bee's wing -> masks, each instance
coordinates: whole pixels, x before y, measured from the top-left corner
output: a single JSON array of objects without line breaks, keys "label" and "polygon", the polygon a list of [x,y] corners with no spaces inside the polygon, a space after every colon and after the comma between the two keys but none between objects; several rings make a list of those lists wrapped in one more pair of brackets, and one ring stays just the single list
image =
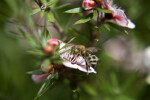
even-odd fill
[{"label": "bee's wing", "polygon": [[101,49],[94,47],[89,47],[86,49],[92,52],[96,52]]}]

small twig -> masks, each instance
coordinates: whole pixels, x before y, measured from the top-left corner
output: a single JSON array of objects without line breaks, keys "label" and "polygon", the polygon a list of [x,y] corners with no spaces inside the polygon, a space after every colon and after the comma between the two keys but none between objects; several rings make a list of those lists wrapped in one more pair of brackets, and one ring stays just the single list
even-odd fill
[{"label": "small twig", "polygon": [[63,31],[61,31],[59,27],[54,23],[52,23],[53,26],[57,31],[60,35],[61,38],[64,38],[64,34]]},{"label": "small twig", "polygon": [[[55,22],[52,22],[53,27],[55,28],[60,35],[61,39],[65,38],[64,37],[64,33],[62,29],[57,25],[59,25],[57,21],[55,20]],[[53,14],[55,19],[56,19],[56,17],[53,11],[51,9],[52,14]]]},{"label": "small twig", "polygon": [[43,31],[44,35],[46,35],[47,25],[46,18],[44,16],[44,24]]},{"label": "small twig", "polygon": [[[45,25],[35,24],[36,26],[41,27],[45,27]],[[47,27],[52,27],[52,25],[47,25]]]},{"label": "small twig", "polygon": [[[63,40],[64,36],[64,33],[60,27],[59,26],[58,22],[56,20],[54,21],[56,22],[52,22],[53,27],[55,28],[60,35],[60,36]],[[42,4],[40,0],[36,1],[38,0],[34,0],[39,6],[41,9]],[[46,9],[45,8],[45,12],[47,10],[52,12],[52,14],[53,14],[55,19],[57,18],[56,17],[53,11],[49,8],[48,8]],[[45,26],[45,25],[44,24],[44,26]]]},{"label": "small twig", "polygon": [[41,9],[42,4],[40,0],[34,0]]}]

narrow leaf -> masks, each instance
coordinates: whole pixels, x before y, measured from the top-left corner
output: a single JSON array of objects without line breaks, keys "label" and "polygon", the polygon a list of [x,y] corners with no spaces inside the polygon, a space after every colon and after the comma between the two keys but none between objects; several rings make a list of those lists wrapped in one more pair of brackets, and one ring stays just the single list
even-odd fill
[{"label": "narrow leaf", "polygon": [[50,22],[54,22],[55,19],[54,18],[53,14],[51,12],[47,12],[46,15],[47,20]]},{"label": "narrow leaf", "polygon": [[43,74],[40,69],[36,70],[27,72],[27,74],[38,75]]},{"label": "narrow leaf", "polygon": [[91,20],[92,18],[90,15],[89,17],[83,18],[82,18],[79,20],[74,23],[76,24],[80,24],[85,23]]},{"label": "narrow leaf", "polygon": [[97,12],[98,11],[94,10],[93,14],[93,18],[96,22],[97,18]]},{"label": "narrow leaf", "polygon": [[66,4],[61,5],[55,8],[54,9],[54,10],[61,9],[70,5],[70,3],[66,3]]},{"label": "narrow leaf", "polygon": [[110,29],[108,25],[106,24],[104,24],[104,26],[109,32],[110,30]]},{"label": "narrow leaf", "polygon": [[71,42],[77,37],[74,37],[68,41],[60,50],[66,48],[70,42]]},{"label": "narrow leaf", "polygon": [[49,60],[48,58],[44,60],[44,66],[43,70],[47,71],[49,66],[50,66],[50,62],[51,64],[50,59]]},{"label": "narrow leaf", "polygon": [[24,37],[28,40],[31,46],[35,47],[39,47],[39,44],[33,39],[35,38],[33,38],[27,33],[22,29],[21,28],[17,26],[16,29],[17,27],[18,31],[20,31]]},{"label": "narrow leaf", "polygon": [[129,74],[129,76],[125,81],[123,85],[121,87],[123,93],[134,81],[137,75],[138,71],[133,72],[130,76]]},{"label": "narrow leaf", "polygon": [[58,0],[50,0],[46,5],[46,6],[50,7],[58,2]]},{"label": "narrow leaf", "polygon": [[111,78],[112,85],[114,88],[118,88],[118,80],[116,74],[114,72],[110,74],[112,75],[110,76]]},{"label": "narrow leaf", "polygon": [[28,50],[27,52],[31,54],[37,55],[41,55],[41,56],[45,55],[42,50],[34,49],[36,50]]},{"label": "narrow leaf", "polygon": [[45,11],[41,11],[40,15],[41,17],[42,19],[45,14]]},{"label": "narrow leaf", "polygon": [[38,93],[37,94],[37,98],[36,96],[35,100],[42,95],[51,87],[55,84],[54,83],[55,79],[54,81],[55,75],[51,74],[53,75],[49,75],[45,82],[41,87]]},{"label": "narrow leaf", "polygon": [[31,12],[31,15],[33,15],[39,12],[40,11],[42,10],[39,8],[35,9]]},{"label": "narrow leaf", "polygon": [[65,11],[65,13],[79,13],[83,11],[83,8],[81,7],[77,7],[79,8],[75,8]]},{"label": "narrow leaf", "polygon": [[83,83],[83,87],[85,91],[89,94],[93,96],[95,96],[97,93],[95,89],[89,85],[85,83],[84,85]]},{"label": "narrow leaf", "polygon": [[113,13],[113,11],[105,9],[98,8],[97,7],[98,11],[105,13]]},{"label": "narrow leaf", "polygon": [[32,37],[27,34],[25,34],[25,36],[29,41],[31,46],[32,45],[34,47],[40,47],[38,43],[37,45],[37,43]]},{"label": "narrow leaf", "polygon": [[47,28],[46,30],[46,38],[45,36],[46,40],[47,40],[53,37],[51,35],[49,32]]}]

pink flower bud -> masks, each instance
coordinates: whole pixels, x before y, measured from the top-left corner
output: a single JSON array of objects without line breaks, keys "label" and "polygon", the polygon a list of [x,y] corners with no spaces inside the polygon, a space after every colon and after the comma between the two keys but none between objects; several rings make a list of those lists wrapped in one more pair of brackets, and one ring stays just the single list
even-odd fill
[{"label": "pink flower bud", "polygon": [[94,0],[97,2],[95,3],[101,4],[102,0]]},{"label": "pink flower bud", "polygon": [[45,67],[45,65],[44,60],[41,65],[41,71],[44,73],[48,73],[52,71],[53,71],[54,65],[52,64],[48,65],[50,66]]},{"label": "pink flower bud", "polygon": [[32,75],[32,80],[37,83],[38,83],[42,81],[48,77],[50,75],[48,74],[41,74],[39,75]]},{"label": "pink flower bud", "polygon": [[54,47],[53,46],[48,44],[48,46],[47,44],[44,48],[43,46],[43,50],[46,54],[51,55],[53,52],[54,51]]},{"label": "pink flower bud", "polygon": [[83,0],[82,7],[86,10],[90,10],[94,8],[95,4],[96,4],[94,0]]},{"label": "pink flower bud", "polygon": [[55,38],[51,38],[47,40],[47,43],[53,46],[55,46],[59,44],[59,40]]}]

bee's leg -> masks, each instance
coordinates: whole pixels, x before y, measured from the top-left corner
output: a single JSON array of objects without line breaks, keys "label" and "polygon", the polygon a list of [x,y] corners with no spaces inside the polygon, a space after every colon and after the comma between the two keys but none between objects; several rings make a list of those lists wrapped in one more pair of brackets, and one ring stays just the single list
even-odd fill
[{"label": "bee's leg", "polygon": [[89,71],[89,67],[86,61],[86,65],[87,75],[89,74],[88,71]]}]

